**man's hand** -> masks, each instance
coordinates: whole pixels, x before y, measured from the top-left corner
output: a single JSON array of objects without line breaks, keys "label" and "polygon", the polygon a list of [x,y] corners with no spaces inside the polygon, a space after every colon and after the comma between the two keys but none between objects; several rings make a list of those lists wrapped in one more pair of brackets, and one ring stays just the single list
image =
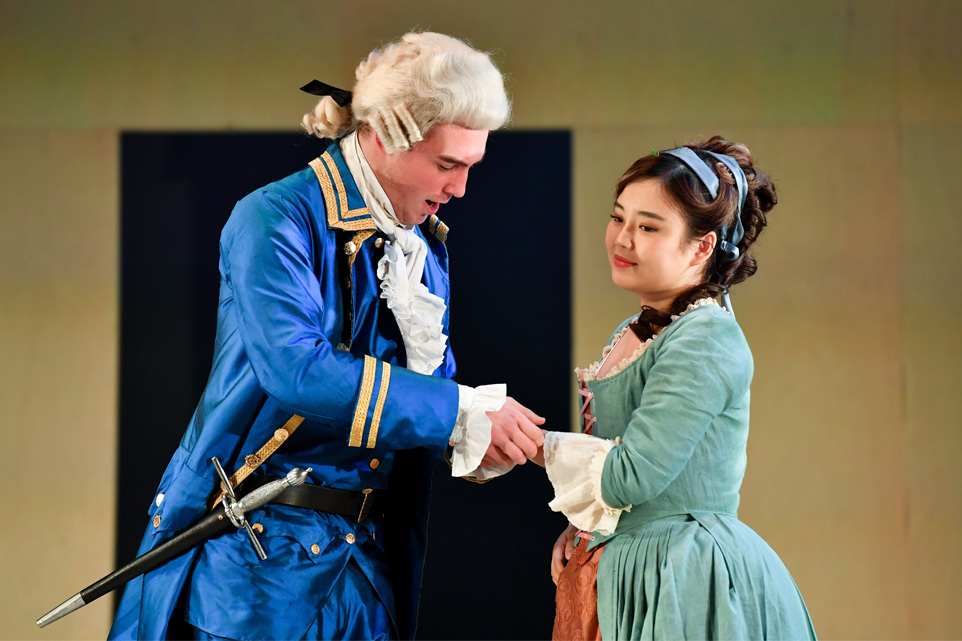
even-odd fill
[{"label": "man's hand", "polygon": [[577,530],[575,527],[570,525],[564,530],[555,543],[552,550],[551,568],[551,576],[553,581],[557,586],[560,575],[574,551],[574,540]]},{"label": "man's hand", "polygon": [[487,417],[492,421],[491,443],[482,461],[482,466],[524,464],[528,458],[536,457],[543,442],[543,434],[539,427],[546,420],[519,403],[511,397],[507,397],[505,403],[501,409],[495,412],[486,412]]}]

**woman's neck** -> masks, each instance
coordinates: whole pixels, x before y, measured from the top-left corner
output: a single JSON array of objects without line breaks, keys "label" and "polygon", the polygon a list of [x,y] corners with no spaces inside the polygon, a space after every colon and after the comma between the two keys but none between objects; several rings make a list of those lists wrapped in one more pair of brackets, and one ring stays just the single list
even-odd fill
[{"label": "woman's neck", "polygon": [[646,306],[650,307],[661,313],[670,313],[671,308],[681,291],[661,296],[650,296],[640,295],[640,301],[642,309]]}]

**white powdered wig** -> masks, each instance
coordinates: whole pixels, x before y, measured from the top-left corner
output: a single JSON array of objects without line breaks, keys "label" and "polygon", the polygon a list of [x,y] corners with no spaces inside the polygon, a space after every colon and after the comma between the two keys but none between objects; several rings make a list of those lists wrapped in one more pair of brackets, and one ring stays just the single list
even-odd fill
[{"label": "white powdered wig", "polygon": [[424,138],[432,126],[438,123],[459,125],[470,129],[491,130],[500,128],[510,117],[510,103],[505,90],[503,78],[488,54],[476,50],[456,38],[437,33],[412,33],[402,36],[400,40],[372,52],[357,68],[351,103],[341,108],[329,95],[322,98],[312,112],[304,116],[301,123],[307,132],[321,138],[332,138],[365,125],[375,131],[388,153],[405,150]]}]

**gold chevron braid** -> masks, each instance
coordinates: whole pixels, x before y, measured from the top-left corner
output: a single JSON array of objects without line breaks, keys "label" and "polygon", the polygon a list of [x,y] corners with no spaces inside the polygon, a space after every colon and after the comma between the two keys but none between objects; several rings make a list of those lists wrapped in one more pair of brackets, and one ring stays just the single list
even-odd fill
[{"label": "gold chevron braid", "polygon": [[338,227],[339,217],[333,187],[329,176],[324,168],[324,164],[320,158],[316,158],[309,163],[316,175],[325,201],[327,216],[327,221],[330,226]]},{"label": "gold chevron braid", "polygon": [[375,447],[378,430],[381,417],[387,394],[390,379],[391,365],[384,361],[383,366],[382,375],[380,388],[373,415],[371,427],[367,444],[367,448],[373,448]]},{"label": "gold chevron braid", "polygon": [[[332,223],[329,217],[329,224],[345,230],[353,231],[360,230],[375,230],[376,226],[366,207],[350,210],[344,184],[339,170],[333,158],[329,152],[324,152],[320,158],[324,164],[333,180],[333,184],[336,190],[339,206],[338,220]],[[346,221],[345,218],[352,218],[356,216],[365,216],[360,220]]]},{"label": "gold chevron braid", "polygon": [[361,388],[356,409],[353,420],[352,429],[348,445],[351,447],[360,447],[362,443],[363,428],[366,422],[367,413],[373,393],[373,389],[375,378],[377,361],[372,357],[365,355],[364,365]]},{"label": "gold chevron braid", "polygon": [[348,209],[347,198],[343,181],[337,168],[333,158],[326,150],[320,157],[324,163],[333,178],[334,185],[336,189],[340,210],[345,213]]},{"label": "gold chevron braid", "polygon": [[[244,465],[235,472],[229,479],[232,488],[238,487],[257,467],[263,463],[282,445],[304,420],[303,416],[293,415],[282,427],[275,431],[273,436],[255,453],[246,456]],[[210,507],[215,507],[222,499],[227,489],[220,483],[221,489]]]}]

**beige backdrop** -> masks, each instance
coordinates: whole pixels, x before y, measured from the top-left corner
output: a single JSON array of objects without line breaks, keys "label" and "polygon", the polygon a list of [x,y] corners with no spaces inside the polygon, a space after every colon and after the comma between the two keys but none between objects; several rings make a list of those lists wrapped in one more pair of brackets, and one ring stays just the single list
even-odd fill
[{"label": "beige backdrop", "polygon": [[563,0],[267,2],[0,0],[0,437],[6,445],[0,477],[5,523],[0,536],[0,639],[101,639],[110,627],[107,599],[40,631],[33,620],[113,565],[118,336],[118,134],[125,130],[292,130],[312,101],[295,89],[313,77],[350,86],[354,67],[369,49],[414,27],[449,32],[493,52],[507,74],[515,106],[514,128],[563,128],[573,130],[574,364],[593,361],[612,328],[634,309],[635,300],[611,286],[601,244],[616,176],[639,155],[718,132],[747,143],[778,184],[780,202],[758,247],[759,274],[734,292],[735,309],[756,356],[752,436],[740,515],[773,545],[796,577],[822,639],[962,638],[962,483],[960,283],[957,259],[962,227],[955,205],[962,161],[962,2],[905,0],[744,2]]}]

